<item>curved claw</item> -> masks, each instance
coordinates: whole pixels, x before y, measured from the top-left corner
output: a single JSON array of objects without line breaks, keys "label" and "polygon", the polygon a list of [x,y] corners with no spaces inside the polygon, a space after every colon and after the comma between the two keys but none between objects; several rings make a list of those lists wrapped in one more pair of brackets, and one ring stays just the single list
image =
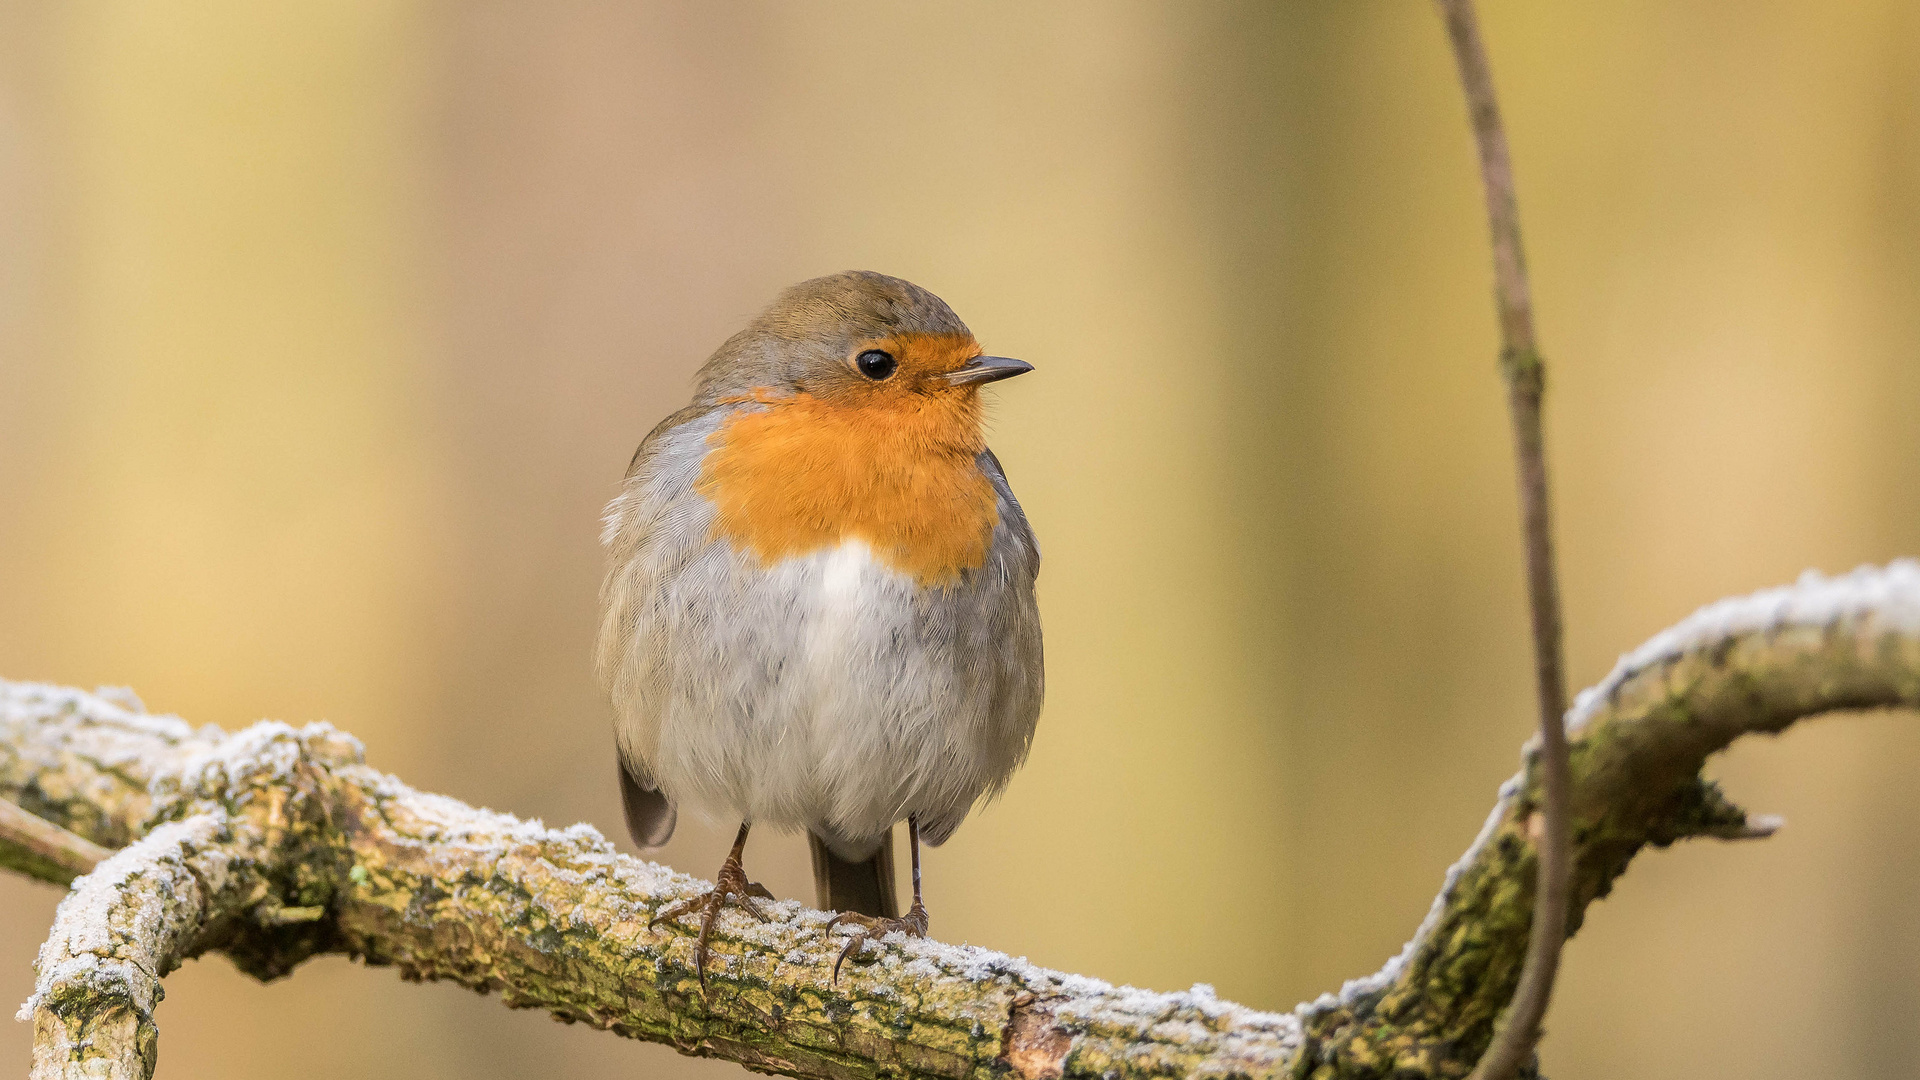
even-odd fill
[{"label": "curved claw", "polygon": [[860,934],[851,939],[839,954],[834,965],[832,975],[832,983],[837,984],[841,966],[849,955],[866,943],[868,937],[864,934]]},{"label": "curved claw", "polygon": [[924,938],[927,932],[928,920],[926,910],[917,903],[905,916],[898,918],[876,918],[852,912],[837,912],[829,921],[824,932],[829,936],[834,927],[844,921],[859,927],[838,956],[833,968],[832,981],[836,983],[844,961],[868,942],[877,940],[894,931],[899,931],[911,937]]},{"label": "curved claw", "polygon": [[714,887],[699,896],[678,902],[660,911],[649,920],[648,926],[650,931],[660,922],[674,919],[697,910],[701,913],[700,927],[695,949],[696,974],[704,996],[708,989],[706,972],[709,955],[708,943],[720,912],[730,903],[741,908],[761,922],[770,922],[769,916],[758,904],[758,899],[775,899],[769,891],[759,884],[745,879],[744,873],[735,865],[724,865]]}]

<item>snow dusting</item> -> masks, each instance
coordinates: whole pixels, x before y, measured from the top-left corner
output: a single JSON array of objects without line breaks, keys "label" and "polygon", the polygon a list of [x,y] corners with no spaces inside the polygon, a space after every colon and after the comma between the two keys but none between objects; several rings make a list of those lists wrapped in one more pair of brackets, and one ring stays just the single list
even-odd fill
[{"label": "snow dusting", "polygon": [[1920,634],[1920,562],[1903,558],[1883,567],[1864,566],[1844,575],[1830,578],[1810,569],[1795,583],[1709,604],[1622,657],[1609,675],[1598,684],[1579,693],[1567,716],[1568,731],[1575,734],[1602,712],[1616,690],[1641,671],[1739,636],[1798,628],[1817,629],[1847,620],[1874,617],[1888,628],[1909,635]]},{"label": "snow dusting", "polygon": [[[1817,630],[1843,621],[1873,618],[1895,632],[1920,637],[1920,561],[1901,559],[1882,567],[1866,566],[1833,578],[1808,569],[1796,583],[1710,603],[1621,657],[1609,675],[1598,684],[1580,692],[1564,720],[1571,737],[1604,713],[1617,690],[1641,672],[1739,637],[1801,628]],[[1459,882],[1495,834],[1511,800],[1522,790],[1524,773],[1503,782],[1496,803],[1475,840],[1447,872],[1443,885],[1413,938],[1375,974],[1347,981],[1337,994],[1327,993],[1295,1010],[1300,1015],[1361,1003],[1391,986],[1440,922]]]},{"label": "snow dusting", "polygon": [[[89,765],[149,784],[155,819],[175,816],[74,883],[40,956],[35,994],[19,1012],[22,1020],[62,985],[86,985],[150,1010],[159,998],[159,977],[197,928],[211,899],[240,864],[215,841],[243,829],[247,798],[263,790],[313,791],[317,783],[348,784],[392,827],[377,826],[384,856],[366,856],[376,876],[380,857],[413,861],[387,869],[474,890],[504,879],[522,889],[513,903],[549,924],[591,929],[615,949],[677,956],[691,950],[691,919],[646,930],[650,910],[709,888],[706,882],[620,853],[596,828],[582,823],[561,829],[425,793],[366,766],[361,742],[327,725],[262,722],[233,734],[147,713],[131,691],[109,687],[93,694],[56,686],[0,681],[0,736],[26,748],[24,767],[48,775],[55,765],[33,754],[84,754]],[[889,935],[846,965],[843,993],[920,1007],[928,1001],[977,1032],[1005,1027],[1020,1009],[1036,1008],[1079,1039],[1123,1049],[1141,1040],[1205,1050],[1204,1068],[1278,1067],[1300,1044],[1303,1019],[1315,1011],[1362,1004],[1395,981],[1438,926],[1462,878],[1485,850],[1524,780],[1518,775],[1502,786],[1499,801],[1469,850],[1454,864],[1414,938],[1380,970],[1286,1014],[1261,1012],[1220,1000],[1210,984],[1164,994],[1052,970],[985,948]],[[1602,715],[1618,690],[1641,672],[1739,637],[1869,618],[1896,632],[1920,636],[1920,562],[1902,561],[1831,578],[1808,572],[1796,584],[1708,605],[1623,657],[1604,681],[1580,694],[1565,718],[1572,734]],[[785,978],[825,984],[845,932],[827,933],[828,914],[787,899],[763,904],[768,923],[732,911],[721,918],[726,943],[710,961],[719,970],[770,964]],[[353,866],[352,887],[368,888],[368,866]]]}]

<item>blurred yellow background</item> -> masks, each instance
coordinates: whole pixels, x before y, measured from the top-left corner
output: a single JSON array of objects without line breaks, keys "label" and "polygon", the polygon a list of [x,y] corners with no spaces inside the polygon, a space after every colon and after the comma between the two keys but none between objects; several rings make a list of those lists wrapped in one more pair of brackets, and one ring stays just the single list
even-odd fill
[{"label": "blurred yellow background", "polygon": [[[1463,113],[1436,18],[1420,1],[1169,3],[52,3],[0,0],[0,675],[83,685],[122,684],[198,723],[329,719],[366,739],[373,762],[424,788],[560,824],[585,819],[620,834],[607,710],[590,677],[599,515],[641,434],[687,397],[697,363],[787,282],[855,266],[904,275],[945,296],[991,348],[1039,368],[997,393],[991,435],[1044,544],[1050,699],[1029,766],[926,867],[935,934],[1163,990],[1205,981],[1244,1003],[1281,1010],[1378,966],[1408,935],[1514,765],[1532,713],[1508,438],[1496,369],[1484,227]],[[1711,598],[1920,550],[1920,16],[1906,0],[1500,3],[1484,12],[1514,146],[1551,379],[1549,418],[1574,684],[1596,681],[1617,654]],[[1554,1078],[1911,1077],[1920,1072],[1920,741],[1911,717],[1833,719],[1729,754],[1717,767],[1737,798],[1791,822],[1777,840],[1646,854],[1571,946],[1543,1057]],[[553,1077],[734,1075],[734,1071],[332,958],[262,988],[210,958],[168,980],[159,1076]],[[0,1000],[21,1001],[58,890],[0,877]],[[782,895],[808,895],[803,842],[756,835],[748,865]],[[685,823],[664,859],[710,875],[732,830]],[[0,1023],[0,1074],[25,1070],[29,1029]]]}]

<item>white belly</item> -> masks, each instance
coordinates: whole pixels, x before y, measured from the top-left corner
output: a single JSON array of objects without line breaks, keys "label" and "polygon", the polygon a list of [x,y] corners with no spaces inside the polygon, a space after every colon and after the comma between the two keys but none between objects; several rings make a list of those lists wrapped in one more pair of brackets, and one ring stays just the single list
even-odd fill
[{"label": "white belly", "polygon": [[909,578],[881,565],[863,542],[849,541],[834,549],[783,562],[765,571],[732,577],[736,595],[712,612],[712,620],[684,620],[675,631],[703,635],[703,647],[670,649],[673,658],[705,658],[674,672],[652,765],[657,783],[676,803],[723,825],[739,820],[807,828],[854,848],[872,841],[911,812],[933,817],[959,814],[1011,769],[1021,748],[993,735],[991,719],[996,666],[961,625],[973,618],[960,595],[921,589]]}]

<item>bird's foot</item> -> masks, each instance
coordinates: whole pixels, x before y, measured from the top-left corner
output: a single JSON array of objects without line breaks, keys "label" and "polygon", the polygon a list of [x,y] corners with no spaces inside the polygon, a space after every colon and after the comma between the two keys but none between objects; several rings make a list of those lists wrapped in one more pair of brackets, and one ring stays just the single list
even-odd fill
[{"label": "bird's foot", "polygon": [[716,877],[714,888],[700,896],[678,902],[656,913],[648,924],[650,930],[657,924],[697,911],[701,913],[700,930],[695,953],[696,970],[703,994],[707,991],[706,971],[709,954],[709,938],[720,912],[730,905],[741,907],[761,922],[768,922],[768,915],[758,906],[757,899],[775,900],[769,891],[759,884],[748,880],[741,864],[736,858],[728,857]]},{"label": "bird's foot", "polygon": [[916,938],[926,938],[929,922],[927,910],[916,900],[905,916],[897,918],[877,918],[851,912],[838,913],[827,923],[826,932],[830,937],[833,927],[843,922],[859,927],[836,959],[833,971],[833,980],[836,984],[841,966],[847,958],[870,941],[876,941],[889,933],[897,931]]}]

